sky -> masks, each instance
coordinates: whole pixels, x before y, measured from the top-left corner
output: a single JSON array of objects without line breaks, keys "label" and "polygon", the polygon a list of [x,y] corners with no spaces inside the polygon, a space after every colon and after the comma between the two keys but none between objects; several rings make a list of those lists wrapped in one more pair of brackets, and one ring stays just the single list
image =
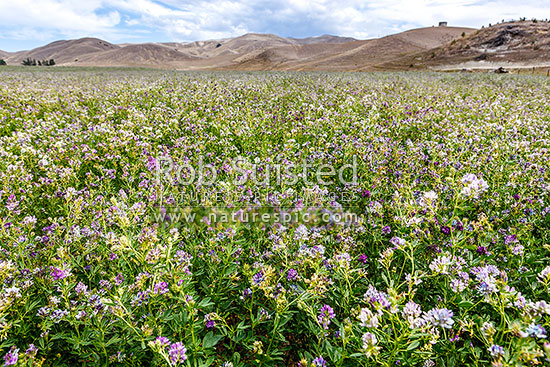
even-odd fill
[{"label": "sky", "polygon": [[360,39],[374,38],[414,28],[437,25],[439,21],[446,21],[453,26],[479,27],[492,23],[524,17],[528,19],[550,17],[550,0],[512,0],[496,1],[474,0],[342,0],[338,1],[316,0],[189,0],[0,0],[0,50],[15,51],[34,48],[56,40],[86,37],[97,37],[113,43],[164,42],[182,42],[233,37],[251,32],[262,33],[271,33],[286,37],[306,37],[327,34],[354,37]]}]

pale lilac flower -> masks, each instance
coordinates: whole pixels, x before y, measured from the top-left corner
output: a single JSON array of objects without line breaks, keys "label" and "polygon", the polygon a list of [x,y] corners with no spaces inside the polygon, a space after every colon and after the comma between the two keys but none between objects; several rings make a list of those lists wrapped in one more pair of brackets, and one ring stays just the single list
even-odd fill
[{"label": "pale lilac flower", "polygon": [[406,244],[407,243],[405,239],[398,237],[393,237],[390,241],[391,244],[394,245],[395,248],[403,248]]},{"label": "pale lilac flower", "polygon": [[159,344],[162,348],[163,347],[170,345],[170,340],[166,337],[162,336],[158,336],[155,340],[155,344]]},{"label": "pale lilac flower", "polygon": [[422,197],[418,200],[419,205],[424,208],[428,208],[434,206],[438,198],[438,196],[436,192],[434,190],[423,193]]},{"label": "pale lilac flower", "polygon": [[365,327],[374,328],[378,327],[378,315],[374,314],[367,308],[362,308],[358,317],[361,322],[361,326]]},{"label": "pale lilac flower", "polygon": [[546,266],[538,275],[539,281],[542,283],[546,284],[550,283],[550,266]]},{"label": "pale lilac flower", "polygon": [[499,345],[493,344],[488,350],[490,353],[492,357],[497,358],[504,356],[505,352],[503,347]]},{"label": "pale lilac flower", "polygon": [[421,307],[413,301],[409,301],[403,308],[402,313],[403,317],[407,320],[411,329],[417,328],[422,325],[423,320],[420,317],[422,313]]},{"label": "pale lilac flower", "polygon": [[38,349],[35,345],[31,343],[28,347],[25,353],[29,358],[33,358],[36,356]]},{"label": "pale lilac flower", "polygon": [[484,322],[481,328],[482,334],[488,339],[489,339],[496,333],[496,329],[494,328],[494,324],[491,322]]},{"label": "pale lilac flower", "polygon": [[309,232],[307,227],[303,224],[300,224],[296,230],[295,231],[293,239],[297,241],[303,240],[301,241],[307,241],[309,236]]},{"label": "pale lilac flower", "polygon": [[460,272],[457,277],[451,280],[450,286],[454,293],[459,293],[463,291],[468,287],[469,281],[469,274],[465,272]]},{"label": "pale lilac flower", "polygon": [[526,334],[531,337],[536,338],[546,338],[546,332],[545,328],[541,325],[532,323],[534,324],[530,324],[526,330]]},{"label": "pale lilac flower", "polygon": [[367,357],[370,357],[377,354],[380,348],[381,347],[375,346],[378,342],[377,336],[372,333],[368,332],[362,335],[362,348],[365,353]]},{"label": "pale lilac flower", "polygon": [[475,199],[478,199],[480,195],[488,189],[487,181],[478,178],[475,174],[466,174],[461,181],[464,186],[461,191],[461,194],[466,197],[471,197]]},{"label": "pale lilac flower", "polygon": [[424,318],[430,323],[435,326],[441,326],[439,327],[450,329],[454,323],[453,316],[453,312],[445,308],[434,308],[426,313]]},{"label": "pale lilac flower", "polygon": [[382,308],[391,308],[391,303],[388,298],[388,294],[382,291],[378,291],[373,285],[369,285],[369,287],[364,295],[364,300],[370,303],[376,310],[380,310]]}]

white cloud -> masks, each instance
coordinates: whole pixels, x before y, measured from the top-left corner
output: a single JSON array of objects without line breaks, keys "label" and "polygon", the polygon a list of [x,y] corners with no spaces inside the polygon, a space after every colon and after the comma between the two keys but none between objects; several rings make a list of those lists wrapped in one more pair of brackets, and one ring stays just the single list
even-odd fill
[{"label": "white cloud", "polygon": [[93,32],[102,31],[115,28],[120,22],[120,15],[118,11],[114,10],[101,15],[96,12],[102,7],[102,1],[94,0],[89,0],[81,2],[48,0],[35,1],[29,0],[18,0],[16,1],[0,1],[0,23],[3,29],[11,29],[14,33],[26,30],[39,29],[66,32],[68,33],[76,31]]},{"label": "white cloud", "polygon": [[545,1],[529,0],[518,1],[452,0],[392,0],[376,1],[354,0],[345,1],[313,0],[221,0],[87,0],[78,2],[69,0],[0,0],[0,28],[3,38],[31,39],[58,36],[73,38],[89,35],[106,37],[108,41],[125,41],[137,36],[153,41],[172,40],[185,41],[236,36],[248,32],[276,33],[285,36],[308,36],[326,33],[364,38],[377,37],[415,27],[436,25],[438,21],[445,20],[451,25],[476,27],[506,19],[525,17],[530,18],[546,14],[549,7]]}]

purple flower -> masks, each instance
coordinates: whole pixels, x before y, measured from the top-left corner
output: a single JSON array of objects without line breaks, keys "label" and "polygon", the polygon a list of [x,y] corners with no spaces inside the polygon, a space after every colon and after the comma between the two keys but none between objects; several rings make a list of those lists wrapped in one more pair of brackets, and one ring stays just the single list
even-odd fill
[{"label": "purple flower", "polygon": [[335,315],[333,310],[329,305],[325,305],[321,307],[320,312],[318,316],[318,323],[322,325],[324,329],[327,329],[331,322],[329,321],[335,317]]},{"label": "purple flower", "polygon": [[143,291],[141,291],[136,294],[133,299],[131,303],[132,306],[139,306],[143,304],[144,302],[145,304],[148,302],[149,296],[149,291],[147,290]]},{"label": "purple flower", "polygon": [[31,343],[32,344],[29,344],[28,348],[25,353],[28,357],[33,358],[34,358],[37,353],[38,350],[35,345]]},{"label": "purple flower", "polygon": [[163,347],[168,346],[170,344],[170,340],[166,337],[162,336],[158,336],[155,341],[155,343],[157,343],[161,345]]},{"label": "purple flower", "polygon": [[206,323],[206,327],[209,329],[214,327],[215,325],[215,321],[213,317],[213,314],[206,314],[204,317],[204,319]]},{"label": "purple flower", "polygon": [[488,253],[488,251],[486,247],[484,246],[478,246],[477,250],[476,251],[478,254],[483,255],[487,255]]},{"label": "purple flower", "polygon": [[387,235],[391,233],[391,228],[388,226],[386,226],[382,228],[382,233]]},{"label": "purple flower", "polygon": [[153,294],[159,294],[161,295],[166,293],[169,291],[168,288],[168,284],[165,282],[161,282],[156,284],[155,283],[153,290]]},{"label": "purple flower", "polygon": [[450,228],[447,226],[442,226],[441,228],[441,232],[446,235],[449,235],[451,232]]},{"label": "purple flower", "polygon": [[516,243],[518,242],[517,235],[509,235],[505,237],[504,242],[507,245],[511,244]]},{"label": "purple flower", "polygon": [[287,279],[288,281],[292,281],[297,279],[298,277],[298,273],[294,268],[293,270],[292,268],[288,270]]},{"label": "purple flower", "polygon": [[55,309],[50,316],[50,319],[54,321],[55,323],[59,323],[62,319],[64,317],[68,315],[70,311]]},{"label": "purple flower", "polygon": [[259,285],[264,282],[264,276],[262,271],[260,271],[252,277],[252,281],[253,285]]},{"label": "purple flower", "polygon": [[497,358],[503,356],[504,356],[505,352],[503,347],[499,345],[493,344],[488,350],[490,353],[492,357]]},{"label": "purple flower", "polygon": [[374,287],[371,284],[364,295],[364,299],[372,305],[378,310],[382,308],[391,308],[391,303],[388,298],[388,294],[382,291],[379,291]]},{"label": "purple flower", "polygon": [[117,285],[119,285],[124,281],[124,277],[122,273],[120,273],[116,276],[115,280],[115,284]]},{"label": "purple flower", "polygon": [[361,263],[365,265],[367,263],[368,259],[367,255],[365,254],[361,254],[358,259]]},{"label": "purple flower", "polygon": [[320,356],[316,358],[312,362],[314,366],[319,367],[325,367],[327,366],[327,362],[323,359],[324,358]]},{"label": "purple flower", "polygon": [[464,226],[463,226],[462,222],[458,221],[458,222],[455,220],[453,220],[453,227],[455,227],[458,231],[462,231],[464,230]]},{"label": "purple flower", "polygon": [[51,267],[51,272],[50,274],[54,281],[56,281],[65,278],[69,275],[69,272],[66,270],[61,269],[53,267]]},{"label": "purple flower", "polygon": [[107,280],[100,280],[99,282],[99,286],[102,291],[106,290],[110,290],[112,287],[111,283]]},{"label": "purple flower", "polygon": [[173,343],[170,347],[169,353],[168,353],[171,360],[174,364],[176,364],[181,363],[187,359],[186,352],[187,350],[185,346],[180,342],[176,342],[178,343]]},{"label": "purple flower", "polygon": [[14,346],[10,349],[10,350],[3,358],[5,362],[4,366],[15,365],[16,365],[18,361],[18,357],[19,349]]}]

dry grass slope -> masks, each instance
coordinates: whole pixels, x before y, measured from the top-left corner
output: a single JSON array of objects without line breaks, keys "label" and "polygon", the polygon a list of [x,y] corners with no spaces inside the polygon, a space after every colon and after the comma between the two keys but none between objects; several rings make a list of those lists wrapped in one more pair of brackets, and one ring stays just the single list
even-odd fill
[{"label": "dry grass slope", "polygon": [[120,47],[97,38],[81,38],[83,39],[71,40],[64,40],[56,41],[41,47],[28,51],[21,51],[10,54],[7,61],[11,64],[18,64],[24,59],[29,58],[38,60],[51,59],[55,59],[58,64],[60,64],[72,62],[86,54],[102,52],[117,49]]},{"label": "dry grass slope", "polygon": [[402,69],[411,65],[415,68],[431,68],[439,70],[448,70],[465,68],[480,69],[511,65],[531,67],[550,63],[550,23],[542,22],[522,21],[524,22],[508,22],[481,29],[475,32],[430,50],[412,55],[380,65],[386,69]]},{"label": "dry grass slope", "polygon": [[18,64],[27,57],[39,60],[54,58],[58,65],[109,66],[140,66],[189,70],[288,70],[311,71],[370,71],[374,70],[459,69],[472,65],[479,67],[492,67],[499,63],[518,63],[526,65],[537,65],[550,62],[550,25],[546,22],[525,21],[504,23],[478,30],[458,27],[432,27],[415,29],[376,39],[364,40],[326,35],[301,39],[286,38],[271,34],[246,34],[240,37],[184,43],[156,43],[115,45],[96,38],[88,38],[66,41],[57,41],[35,49],[7,54],[0,50],[0,57],[5,57],[9,64]]}]

